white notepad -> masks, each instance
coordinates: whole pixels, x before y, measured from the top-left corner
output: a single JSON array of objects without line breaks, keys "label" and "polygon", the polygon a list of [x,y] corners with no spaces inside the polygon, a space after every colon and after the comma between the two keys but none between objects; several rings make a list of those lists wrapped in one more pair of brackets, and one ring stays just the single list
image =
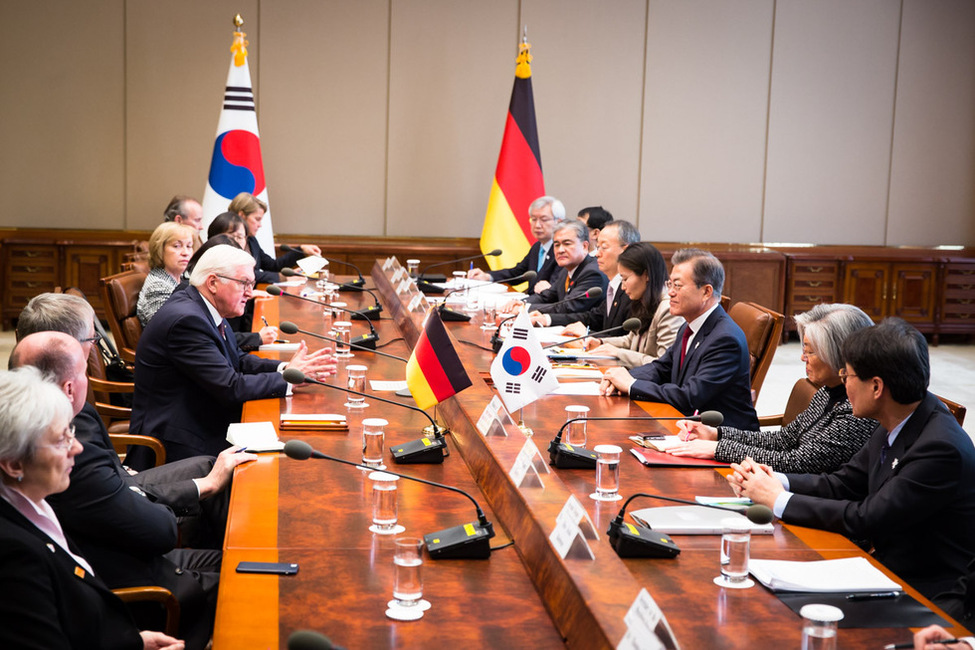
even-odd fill
[{"label": "white notepad", "polygon": [[855,592],[878,592],[901,591],[903,587],[892,580],[863,557],[853,557],[840,559],[813,561],[794,561],[751,559],[749,563],[749,571],[761,583],[776,591],[814,592],[818,593]]}]

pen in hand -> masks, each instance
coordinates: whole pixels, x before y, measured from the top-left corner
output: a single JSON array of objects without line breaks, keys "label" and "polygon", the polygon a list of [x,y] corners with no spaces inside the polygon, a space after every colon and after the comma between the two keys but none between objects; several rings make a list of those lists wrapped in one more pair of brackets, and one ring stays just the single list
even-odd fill
[{"label": "pen in hand", "polygon": [[[884,650],[912,650],[915,646],[913,642],[909,643],[888,644],[884,646]],[[928,644],[951,645],[949,644],[963,643],[959,640],[954,638],[944,639],[933,641],[929,641],[925,642]]]}]

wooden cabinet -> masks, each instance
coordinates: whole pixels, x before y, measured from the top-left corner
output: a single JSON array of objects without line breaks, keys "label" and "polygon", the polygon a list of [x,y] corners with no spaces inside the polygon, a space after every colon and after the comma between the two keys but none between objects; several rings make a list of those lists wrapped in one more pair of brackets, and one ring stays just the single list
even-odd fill
[{"label": "wooden cabinet", "polygon": [[40,293],[53,290],[60,276],[60,270],[58,250],[55,245],[16,243],[4,245],[3,250],[5,261],[4,267],[3,318],[6,323],[9,314],[18,314],[32,297]]},{"label": "wooden cabinet", "polygon": [[100,279],[118,272],[121,268],[122,258],[125,252],[117,247],[105,245],[98,246],[87,244],[66,247],[65,252],[64,286],[77,288],[83,291],[97,313],[104,314],[104,307],[100,285]]},{"label": "wooden cabinet", "polygon": [[975,331],[975,260],[968,262],[951,260],[945,265],[942,284],[943,289],[939,306],[940,316],[940,331],[945,333],[970,332]]},{"label": "wooden cabinet", "polygon": [[795,260],[790,259],[787,266],[788,277],[786,302],[790,322],[793,315],[807,311],[819,303],[833,303],[839,300],[839,290],[842,285],[839,273],[840,264],[836,260],[821,259]]}]

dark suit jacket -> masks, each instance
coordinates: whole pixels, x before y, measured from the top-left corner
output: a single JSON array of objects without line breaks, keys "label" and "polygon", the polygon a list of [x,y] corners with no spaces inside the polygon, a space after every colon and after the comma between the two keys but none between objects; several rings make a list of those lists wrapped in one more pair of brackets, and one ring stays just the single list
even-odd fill
[{"label": "dark suit jacket", "polygon": [[749,355],[744,333],[719,305],[705,321],[686,354],[684,364],[680,365],[681,343],[686,323],[679,329],[675,342],[660,358],[649,364],[630,370],[630,374],[637,379],[630,389],[631,399],[668,403],[685,415],[691,415],[696,411],[716,410],[724,415],[724,425],[739,429],[757,431],[760,426],[751,400]]},{"label": "dark suit jacket", "polygon": [[82,569],[72,557],[4,500],[0,498],[0,590],[5,596],[0,601],[0,647],[11,649],[28,649],[47,650],[67,648],[129,649],[140,650],[143,646],[138,630],[123,604],[105,585],[100,578]]},{"label": "dark suit jacket", "polygon": [[256,263],[255,274],[258,283],[274,283],[280,280],[278,272],[287,267],[294,266],[298,260],[303,258],[304,254],[299,251],[289,251],[276,258],[269,255],[263,251],[256,237],[251,236],[247,237],[247,250],[254,258]]},{"label": "dark suit jacket", "polygon": [[782,514],[785,522],[834,531],[872,545],[877,559],[929,598],[951,587],[975,555],[975,449],[969,437],[935,395],[928,393],[901,430],[881,466],[880,457],[888,432],[880,426],[865,446],[835,473],[787,475],[793,495]]},{"label": "dark suit jacket", "polygon": [[975,559],[968,566],[964,575],[958,578],[951,590],[941,594],[933,599],[936,604],[968,629],[972,629],[975,618]]},{"label": "dark suit jacket", "polygon": [[277,370],[279,362],[248,355],[221,337],[199,292],[194,286],[184,291],[176,293],[156,314],[140,338],[135,365],[135,386],[131,424],[132,432],[157,437],[167,448],[167,459],[176,460],[195,455],[216,455],[229,445],[225,440],[228,424],[240,421],[242,404],[246,400],[285,396],[288,385]]},{"label": "dark suit jacket", "polygon": [[[517,264],[513,267],[489,272],[493,281],[502,281],[517,277],[530,270],[537,271],[539,254],[541,247],[540,243],[536,241],[531,247],[527,255]],[[541,271],[537,272],[536,278],[528,283],[527,294],[533,295],[535,284],[540,281],[549,281],[558,268],[555,262],[552,243],[550,242]]]},{"label": "dark suit jacket", "polygon": [[555,313],[551,314],[552,325],[567,325],[574,322],[581,322],[593,332],[600,331],[621,326],[623,322],[631,316],[631,301],[620,286],[615,293],[609,313],[607,314],[605,297],[597,304],[588,311],[569,313]]},{"label": "dark suit jacket", "polygon": [[[591,288],[599,286],[604,292],[609,280],[599,269],[595,258],[587,255],[574,271],[566,289],[567,269],[561,267],[551,280],[552,286],[540,293],[529,296],[526,301],[531,309],[546,313],[561,313],[586,311],[602,301],[602,298],[586,298],[585,293]],[[568,298],[565,302],[558,302]]]}]

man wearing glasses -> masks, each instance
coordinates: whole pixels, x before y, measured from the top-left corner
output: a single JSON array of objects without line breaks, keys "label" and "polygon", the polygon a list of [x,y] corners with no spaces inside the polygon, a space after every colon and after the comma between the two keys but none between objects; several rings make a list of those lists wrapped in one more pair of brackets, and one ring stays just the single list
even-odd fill
[{"label": "man wearing glasses", "polygon": [[600,387],[603,394],[628,393],[632,399],[666,403],[688,416],[700,411],[714,410],[723,413],[724,425],[745,430],[759,430],[759,424],[751,399],[749,354],[744,333],[719,304],[724,281],[723,265],[710,253],[700,249],[681,249],[672,256],[673,267],[667,284],[671,313],[686,319],[674,343],[661,357],[649,364],[634,369],[612,368],[605,373]]},{"label": "man wearing glasses", "polygon": [[551,278],[558,269],[555,259],[552,242],[556,226],[565,219],[565,208],[561,201],[551,196],[543,196],[533,201],[529,207],[529,222],[532,234],[537,239],[525,257],[515,267],[486,272],[479,269],[472,269],[467,275],[472,279],[491,282],[506,280],[517,277],[530,270],[537,272],[536,278],[528,283],[527,294],[539,293],[549,287]]},{"label": "man wearing glasses", "polygon": [[[238,348],[226,319],[241,315],[254,287],[254,260],[247,252],[228,246],[215,246],[202,255],[190,277],[190,285],[185,291],[175,293],[156,314],[141,336],[136,355],[135,380],[131,432],[157,437],[166,447],[168,461],[200,455],[216,455],[229,445],[225,439],[229,423],[240,421],[242,405],[247,400],[286,396],[288,387],[280,372],[285,368],[295,368],[312,377],[324,377],[335,372],[335,362],[328,347],[309,354],[303,341],[289,363],[281,363],[247,354]],[[130,464],[139,470],[148,465],[148,454],[138,454]]]}]

